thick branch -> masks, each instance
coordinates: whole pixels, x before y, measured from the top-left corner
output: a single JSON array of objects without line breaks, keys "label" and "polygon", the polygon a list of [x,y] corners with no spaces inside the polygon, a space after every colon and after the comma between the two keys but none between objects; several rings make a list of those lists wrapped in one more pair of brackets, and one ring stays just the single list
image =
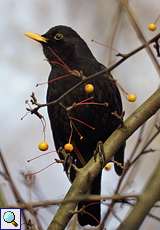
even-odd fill
[{"label": "thick branch", "polygon": [[[123,127],[116,130],[107,140],[104,144],[105,159],[105,163],[112,158],[112,157],[122,143],[138,128],[147,120],[153,115],[155,114],[160,107],[160,88],[154,94],[135,111],[124,123]],[[65,200],[70,199],[74,199],[79,196],[86,193],[91,182],[97,176],[101,169],[101,165],[99,156],[97,156],[96,162],[93,157],[91,159],[85,166],[77,175],[72,185],[65,198]],[[76,203],[67,203],[61,205],[56,214],[50,225],[49,224],[48,230],[61,230],[65,228],[72,216],[74,210],[76,206]]]},{"label": "thick branch", "polygon": [[151,177],[148,181],[147,185],[145,187],[144,192],[140,195],[137,203],[126,219],[121,224],[118,229],[119,230],[132,230],[139,229],[140,226],[144,220],[146,216],[149,212],[156,202],[160,200],[160,169],[160,160],[159,162]]}]

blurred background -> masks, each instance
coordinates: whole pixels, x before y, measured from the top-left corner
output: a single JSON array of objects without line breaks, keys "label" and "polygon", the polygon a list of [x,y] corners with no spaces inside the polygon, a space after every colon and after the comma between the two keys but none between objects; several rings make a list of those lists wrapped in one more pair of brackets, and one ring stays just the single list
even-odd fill
[{"label": "blurred background", "polygon": [[[156,22],[158,28],[154,33],[148,30],[147,25],[155,21],[160,14],[160,7],[159,0],[146,1],[144,0],[132,0],[128,1],[112,0],[81,0],[77,1],[71,0],[48,0],[44,1],[40,0],[25,0],[21,1],[13,0],[1,0],[0,3],[0,36],[1,52],[0,59],[1,65],[0,69],[1,79],[0,93],[1,103],[0,122],[1,120],[0,146],[2,153],[17,189],[25,201],[55,200],[63,198],[70,186],[70,184],[60,164],[55,164],[26,181],[23,175],[29,172],[33,173],[43,168],[52,163],[57,156],[55,152],[44,156],[28,163],[27,160],[44,154],[38,150],[38,144],[43,139],[42,125],[39,119],[33,115],[28,114],[22,121],[21,118],[26,112],[26,108],[25,101],[29,99],[32,92],[34,91],[40,103],[44,103],[46,99],[46,94],[47,84],[37,87],[36,84],[47,81],[50,70],[49,64],[45,61],[40,44],[25,38],[24,33],[28,31],[43,34],[50,28],[60,24],[69,26],[76,30],[87,43],[97,60],[108,66],[114,63],[119,58],[115,56],[118,52],[127,53],[136,48],[159,32],[160,24],[160,20]],[[129,59],[113,71],[113,75],[118,82],[126,91],[137,95],[137,101],[130,104],[122,93],[125,114],[126,118],[159,87],[160,70],[159,65],[159,61],[156,57],[155,51],[152,47],[149,51],[144,50]],[[143,156],[130,171],[129,175],[123,184],[123,192],[136,193],[140,192],[153,170],[159,158],[160,152],[156,152]],[[106,195],[112,195],[119,178],[113,170],[103,172],[102,189],[102,193]],[[41,208],[37,210],[42,227],[46,230],[58,206],[53,206],[48,209]],[[0,177],[1,191],[8,204],[15,204],[15,199],[8,184],[3,175]],[[154,126],[158,118],[157,114],[146,124],[139,151],[154,131]],[[40,111],[44,115],[47,124],[46,129],[46,138],[49,144],[49,151],[54,151],[54,146],[48,118],[45,108]],[[127,146],[124,159],[128,159],[136,143],[139,133],[139,129],[127,142]],[[145,229],[159,229],[159,222],[148,217],[141,226],[141,230]],[[119,223],[117,219],[112,216],[107,223],[107,230],[115,230]],[[156,137],[150,148],[154,148],[158,150],[160,137]],[[118,217],[123,218],[128,209],[124,207],[118,210]],[[93,39],[101,43],[105,44],[105,46],[100,45],[95,42],[91,41]],[[152,211],[160,217],[160,213],[157,209]],[[2,166],[0,171],[4,172]],[[105,205],[103,212],[107,209]],[[128,7],[123,6],[128,3]]]}]

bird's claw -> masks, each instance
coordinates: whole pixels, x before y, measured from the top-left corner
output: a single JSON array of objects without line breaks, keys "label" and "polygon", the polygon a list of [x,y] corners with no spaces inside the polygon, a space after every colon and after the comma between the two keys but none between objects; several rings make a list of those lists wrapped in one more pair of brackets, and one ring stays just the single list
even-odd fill
[{"label": "bird's claw", "polygon": [[120,114],[119,115],[117,111],[113,111],[115,112],[112,112],[112,115],[116,117],[116,118],[120,120],[120,127],[124,126],[123,125],[123,118],[125,114],[125,111],[124,111]]},{"label": "bird's claw", "polygon": [[72,156],[68,154],[65,159],[64,162],[63,167],[64,165],[64,170],[66,173],[69,178],[71,168],[72,166],[73,161],[73,157]]},{"label": "bird's claw", "polygon": [[73,158],[69,153],[68,155],[62,147],[61,146],[58,150],[58,154],[61,160],[62,158],[63,160],[63,164],[64,170],[66,173],[68,177],[70,174],[70,170],[73,162]]},{"label": "bird's claw", "polygon": [[80,169],[76,166],[76,162],[74,158],[69,154],[67,154],[65,150],[63,149],[65,148],[60,147],[58,150],[58,154],[60,158],[60,159],[64,159],[60,161],[63,161],[63,166],[64,170],[67,175],[68,178],[70,178],[71,169],[72,170],[74,169],[75,172],[79,172]]},{"label": "bird's claw", "polygon": [[103,167],[105,160],[104,151],[103,142],[101,141],[100,140],[97,144],[96,150],[94,152],[94,159],[96,162],[96,158],[97,154],[99,154],[101,166],[103,169]]}]

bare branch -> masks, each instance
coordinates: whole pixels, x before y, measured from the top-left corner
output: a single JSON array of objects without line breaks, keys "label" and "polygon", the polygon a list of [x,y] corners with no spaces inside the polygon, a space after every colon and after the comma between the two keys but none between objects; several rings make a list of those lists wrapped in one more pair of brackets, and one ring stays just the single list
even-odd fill
[{"label": "bare branch", "polygon": [[126,219],[120,225],[118,229],[119,230],[132,230],[139,229],[140,226],[144,220],[146,216],[149,212],[156,202],[160,200],[160,179],[159,181],[160,175],[160,169],[159,171],[160,165],[160,160],[156,168],[147,183],[143,192],[140,196],[137,202],[137,203]]},{"label": "bare branch", "polygon": [[82,195],[74,199],[70,200],[58,199],[60,200],[47,200],[43,201],[35,202],[24,203],[16,205],[14,204],[6,205],[5,208],[10,208],[8,207],[16,208],[29,209],[30,207],[35,208],[42,207],[44,208],[50,206],[63,204],[70,203],[75,203],[75,202],[84,200],[91,201],[97,201],[114,200],[118,202],[123,202],[131,200],[135,200],[138,199],[138,195],[120,195],[116,194],[118,195],[109,196],[91,195]]}]

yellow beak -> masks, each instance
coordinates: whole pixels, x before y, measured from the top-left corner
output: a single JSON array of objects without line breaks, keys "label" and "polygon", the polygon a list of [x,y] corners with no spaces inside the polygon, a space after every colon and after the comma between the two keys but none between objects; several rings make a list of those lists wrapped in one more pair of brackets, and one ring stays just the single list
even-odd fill
[{"label": "yellow beak", "polygon": [[26,36],[36,41],[41,42],[47,43],[47,38],[44,37],[39,34],[30,32],[26,32],[25,35]]}]

